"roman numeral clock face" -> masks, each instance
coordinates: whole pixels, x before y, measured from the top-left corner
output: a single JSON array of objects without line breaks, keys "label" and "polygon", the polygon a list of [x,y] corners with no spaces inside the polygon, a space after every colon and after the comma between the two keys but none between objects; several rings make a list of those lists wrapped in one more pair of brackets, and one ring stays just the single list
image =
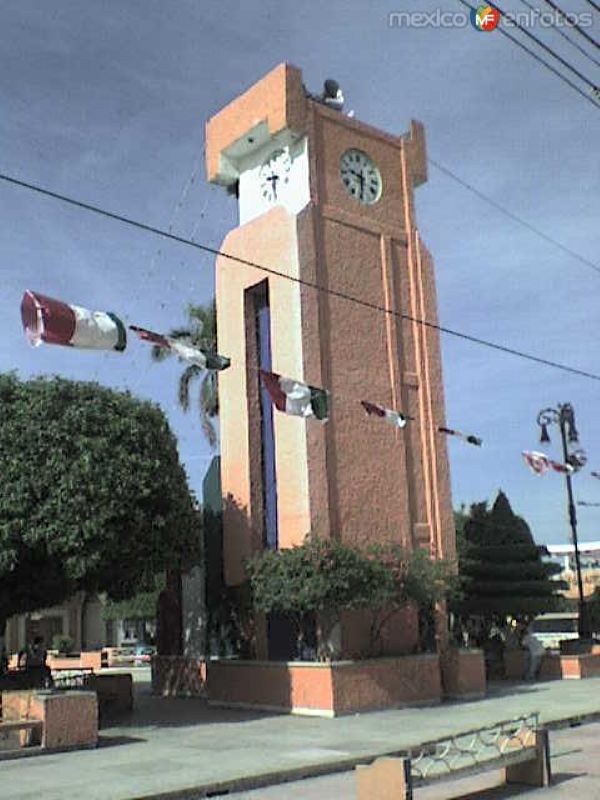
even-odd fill
[{"label": "roman numeral clock face", "polygon": [[365,152],[355,149],[348,149],[340,158],[340,177],[347,192],[364,205],[372,205],[380,199],[382,192],[382,181],[381,174],[375,163]]}]

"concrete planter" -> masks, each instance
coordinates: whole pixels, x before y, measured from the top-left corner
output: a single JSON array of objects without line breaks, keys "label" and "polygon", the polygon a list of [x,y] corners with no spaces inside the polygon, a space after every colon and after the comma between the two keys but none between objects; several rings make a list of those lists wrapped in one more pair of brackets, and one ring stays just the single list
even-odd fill
[{"label": "concrete planter", "polygon": [[526,650],[522,648],[505,650],[503,655],[505,674],[505,678],[509,680],[523,680],[525,676],[528,662],[528,654]]},{"label": "concrete planter", "polygon": [[441,657],[442,680],[444,695],[449,698],[475,699],[484,697],[486,693],[486,680],[484,652],[479,649],[459,649],[451,648]]},{"label": "concrete planter", "polygon": [[48,655],[46,663],[51,670],[67,670],[90,669],[96,671],[100,671],[101,667],[101,655],[100,651],[89,651],[68,655],[64,654]]},{"label": "concrete planter", "polygon": [[226,660],[210,661],[207,665],[207,689],[210,704],[287,712],[299,714],[330,717],[363,711],[439,703],[441,699],[441,678],[438,654],[423,654],[361,661],[315,662],[269,662]]},{"label": "concrete planter", "polygon": [[38,720],[42,722],[41,747],[48,749],[76,749],[96,746],[98,738],[98,705],[96,693],[88,691],[53,692],[49,691],[9,691],[2,694],[2,713],[4,721],[19,720]]},{"label": "concrete planter", "polygon": [[582,679],[600,676],[600,653],[589,653],[574,655],[561,655],[553,653],[552,654],[546,653],[542,661],[539,676],[540,680],[565,679]]}]

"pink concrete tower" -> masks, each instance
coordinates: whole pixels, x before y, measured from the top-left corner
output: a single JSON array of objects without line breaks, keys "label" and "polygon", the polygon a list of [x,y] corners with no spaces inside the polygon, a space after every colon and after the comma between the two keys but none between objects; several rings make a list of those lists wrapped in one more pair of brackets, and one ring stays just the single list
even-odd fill
[{"label": "pink concrete tower", "polygon": [[[439,334],[411,320],[438,320],[433,261],[420,238],[415,222],[414,189],[428,179],[423,125],[413,121],[406,135],[390,135],[307,96],[299,69],[283,63],[209,120],[206,130],[207,180],[238,192],[240,224],[225,237],[221,250],[257,266],[220,256],[217,261],[217,298],[219,350],[231,358],[233,366],[219,375],[225,572],[228,585],[243,582],[243,560],[258,549],[299,544],[308,532],[358,543],[395,541],[409,549],[426,546],[434,557],[454,558],[455,543],[446,441],[436,429],[445,422]],[[260,388],[259,366],[331,391],[330,418],[326,424],[285,415],[273,409]],[[402,431],[364,413],[360,399],[405,412],[413,418]],[[345,299],[341,294],[393,312],[387,313]]]}]

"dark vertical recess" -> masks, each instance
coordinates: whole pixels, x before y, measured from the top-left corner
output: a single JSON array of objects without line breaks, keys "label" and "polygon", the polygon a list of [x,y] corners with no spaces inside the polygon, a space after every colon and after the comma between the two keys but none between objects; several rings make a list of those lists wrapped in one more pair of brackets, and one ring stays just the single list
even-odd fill
[{"label": "dark vertical recess", "polygon": [[[264,518],[263,539],[265,547],[277,550],[278,538],[277,494],[273,408],[271,399],[261,382],[260,389],[262,469],[262,479]],[[271,329],[271,320],[268,287],[268,282],[264,281],[253,289],[258,362],[259,368],[268,371],[272,371]]]}]

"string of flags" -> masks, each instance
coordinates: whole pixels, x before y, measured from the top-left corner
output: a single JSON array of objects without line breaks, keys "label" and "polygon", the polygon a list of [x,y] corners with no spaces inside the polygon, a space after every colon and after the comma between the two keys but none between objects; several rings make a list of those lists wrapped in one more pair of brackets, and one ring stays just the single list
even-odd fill
[{"label": "string of flags", "polygon": [[383,419],[394,427],[403,428],[406,426],[408,420],[413,418],[405,415],[400,412],[388,409],[380,405],[365,401],[361,401],[361,404],[367,414],[370,415],[376,416]]},{"label": "string of flags", "polygon": [[[127,345],[126,325],[114,312],[93,310],[67,303],[26,289],[21,302],[21,318],[27,340],[35,347],[43,343],[86,349],[123,352]],[[276,409],[283,413],[307,419],[311,418],[323,423],[329,419],[330,394],[327,390],[261,369],[259,373],[262,384]],[[228,357],[202,349],[185,338],[177,338],[134,325],[128,327],[141,340],[160,348],[169,350],[183,360],[204,370],[219,371],[227,369],[232,363]],[[527,465],[535,475],[541,476],[550,471],[570,475],[582,468],[586,462],[585,454],[581,450],[570,454],[566,463],[558,462],[541,452],[525,450],[521,453]],[[395,428],[403,429],[412,418],[404,413],[361,399],[360,404],[367,415],[379,418]],[[470,445],[481,447],[483,442],[480,437],[440,425],[437,432],[460,439]],[[591,476],[600,480],[600,472],[591,471]],[[580,502],[579,505],[600,505]]]},{"label": "string of flags", "polygon": [[572,474],[575,470],[571,464],[560,463],[551,459],[544,453],[533,451],[523,451],[522,454],[527,464],[533,473],[540,476],[551,470],[565,474]]},{"label": "string of flags", "polygon": [[184,360],[203,369],[220,371],[226,369],[230,366],[230,359],[215,353],[205,351],[191,344],[185,339],[180,339],[158,333],[138,326],[130,325],[129,329],[135,332],[140,339],[160,348],[170,350]]},{"label": "string of flags", "polygon": [[21,315],[26,337],[33,346],[38,346],[43,342],[50,344],[69,346],[78,348],[123,351],[126,347],[126,330],[122,321],[112,312],[91,311],[79,306],[67,304],[49,297],[27,290],[24,294],[21,305]]},{"label": "string of flags", "polygon": [[[22,324],[28,341],[35,347],[43,343],[80,348],[123,352],[127,345],[126,325],[114,312],[93,311],[28,290],[24,294],[21,305]],[[311,418],[324,423],[329,419],[330,392],[266,370],[259,370],[261,381],[274,406],[281,412],[306,419]],[[129,329],[135,333],[139,339],[157,347],[169,350],[185,361],[206,370],[222,371],[230,366],[232,360],[217,353],[209,352],[195,345],[188,339],[176,338],[134,325],[129,325]],[[395,428],[402,429],[413,418],[403,413],[363,399],[360,404],[367,415],[382,419]],[[439,425],[438,431],[447,435],[456,437],[471,445],[482,446],[482,440],[478,437]]]},{"label": "string of flags", "polygon": [[[120,318],[112,312],[92,311],[86,308],[66,303],[39,293],[28,290],[24,293],[21,305],[21,318],[26,337],[33,346],[38,346],[42,343],[71,347],[79,349],[91,349],[122,352],[126,349],[127,341],[126,326]],[[178,339],[135,326],[129,326],[139,338],[161,348],[169,349],[182,359],[203,369],[224,370],[230,366],[230,359],[215,353],[206,351],[196,346],[187,339]]]},{"label": "string of flags", "polygon": [[276,373],[260,370],[260,376],[263,384],[274,406],[280,411],[289,415],[298,416],[305,418],[313,418],[321,422],[326,422],[329,417],[329,393],[322,389],[308,385],[292,379],[284,377]]},{"label": "string of flags", "polygon": [[461,439],[469,444],[476,446],[481,447],[483,442],[481,438],[470,434],[466,434],[456,430],[441,426],[437,429],[441,432],[451,436],[454,436]]}]

